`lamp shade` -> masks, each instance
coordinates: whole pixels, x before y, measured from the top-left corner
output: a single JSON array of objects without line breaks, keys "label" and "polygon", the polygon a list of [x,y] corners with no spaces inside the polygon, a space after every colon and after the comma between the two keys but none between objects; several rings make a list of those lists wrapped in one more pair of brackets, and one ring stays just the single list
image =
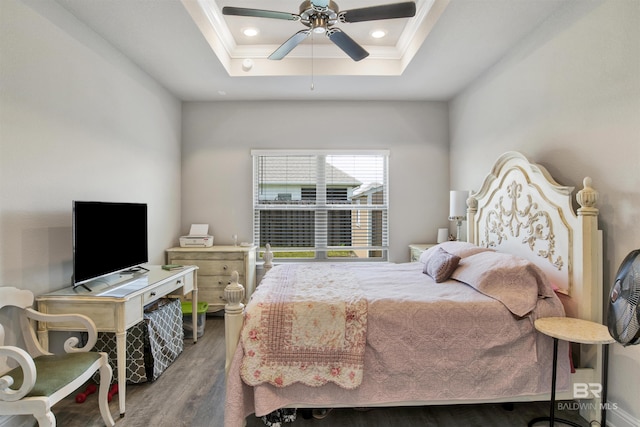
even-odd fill
[{"label": "lamp shade", "polygon": [[458,190],[450,191],[450,217],[466,217],[467,206],[466,201],[470,192],[466,191]]}]

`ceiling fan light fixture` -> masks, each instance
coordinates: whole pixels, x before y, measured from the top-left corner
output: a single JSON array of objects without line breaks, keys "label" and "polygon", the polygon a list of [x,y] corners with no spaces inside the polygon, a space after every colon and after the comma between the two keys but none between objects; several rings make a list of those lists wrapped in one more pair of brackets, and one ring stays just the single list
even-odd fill
[{"label": "ceiling fan light fixture", "polygon": [[313,18],[312,23],[312,31],[317,34],[322,34],[326,32],[327,28],[327,24],[326,19],[322,16],[317,16]]}]

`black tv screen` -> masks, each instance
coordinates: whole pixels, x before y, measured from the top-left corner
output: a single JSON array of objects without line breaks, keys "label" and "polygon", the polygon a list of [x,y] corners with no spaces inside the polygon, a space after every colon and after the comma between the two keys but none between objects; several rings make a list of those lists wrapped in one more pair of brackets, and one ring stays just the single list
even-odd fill
[{"label": "black tv screen", "polygon": [[147,221],[147,205],[143,203],[125,203],[82,201],[74,201],[72,217],[73,249],[73,282],[74,286],[114,273],[140,265],[148,261]]}]

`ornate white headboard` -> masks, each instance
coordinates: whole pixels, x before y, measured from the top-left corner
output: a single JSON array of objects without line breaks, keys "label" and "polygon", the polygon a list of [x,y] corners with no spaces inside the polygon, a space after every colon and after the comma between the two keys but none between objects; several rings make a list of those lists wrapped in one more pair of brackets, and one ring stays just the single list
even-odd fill
[{"label": "ornate white headboard", "polygon": [[529,162],[527,158],[518,152],[507,152],[498,158],[491,171],[485,178],[480,190],[468,197],[468,240],[482,246],[491,247],[499,251],[512,253],[530,260],[540,267],[566,297],[563,301],[568,315],[601,322],[602,314],[602,252],[601,233],[597,228],[597,193],[591,186],[591,178],[584,178],[584,188],[578,192],[576,197],[580,207],[576,212],[573,207],[572,197],[573,187],[559,185],[543,166]]}]

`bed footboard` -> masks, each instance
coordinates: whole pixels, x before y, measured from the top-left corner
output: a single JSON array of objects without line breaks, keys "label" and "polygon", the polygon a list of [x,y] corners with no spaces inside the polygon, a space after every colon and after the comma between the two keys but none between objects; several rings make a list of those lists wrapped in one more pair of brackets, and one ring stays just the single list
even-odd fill
[{"label": "bed footboard", "polygon": [[224,291],[224,297],[227,302],[225,306],[225,338],[226,350],[225,373],[227,375],[240,338],[240,334],[243,323],[243,315],[244,305],[241,301],[244,299],[245,291],[244,287],[238,283],[239,276],[237,271],[233,271],[232,276],[231,283],[227,285]]}]

